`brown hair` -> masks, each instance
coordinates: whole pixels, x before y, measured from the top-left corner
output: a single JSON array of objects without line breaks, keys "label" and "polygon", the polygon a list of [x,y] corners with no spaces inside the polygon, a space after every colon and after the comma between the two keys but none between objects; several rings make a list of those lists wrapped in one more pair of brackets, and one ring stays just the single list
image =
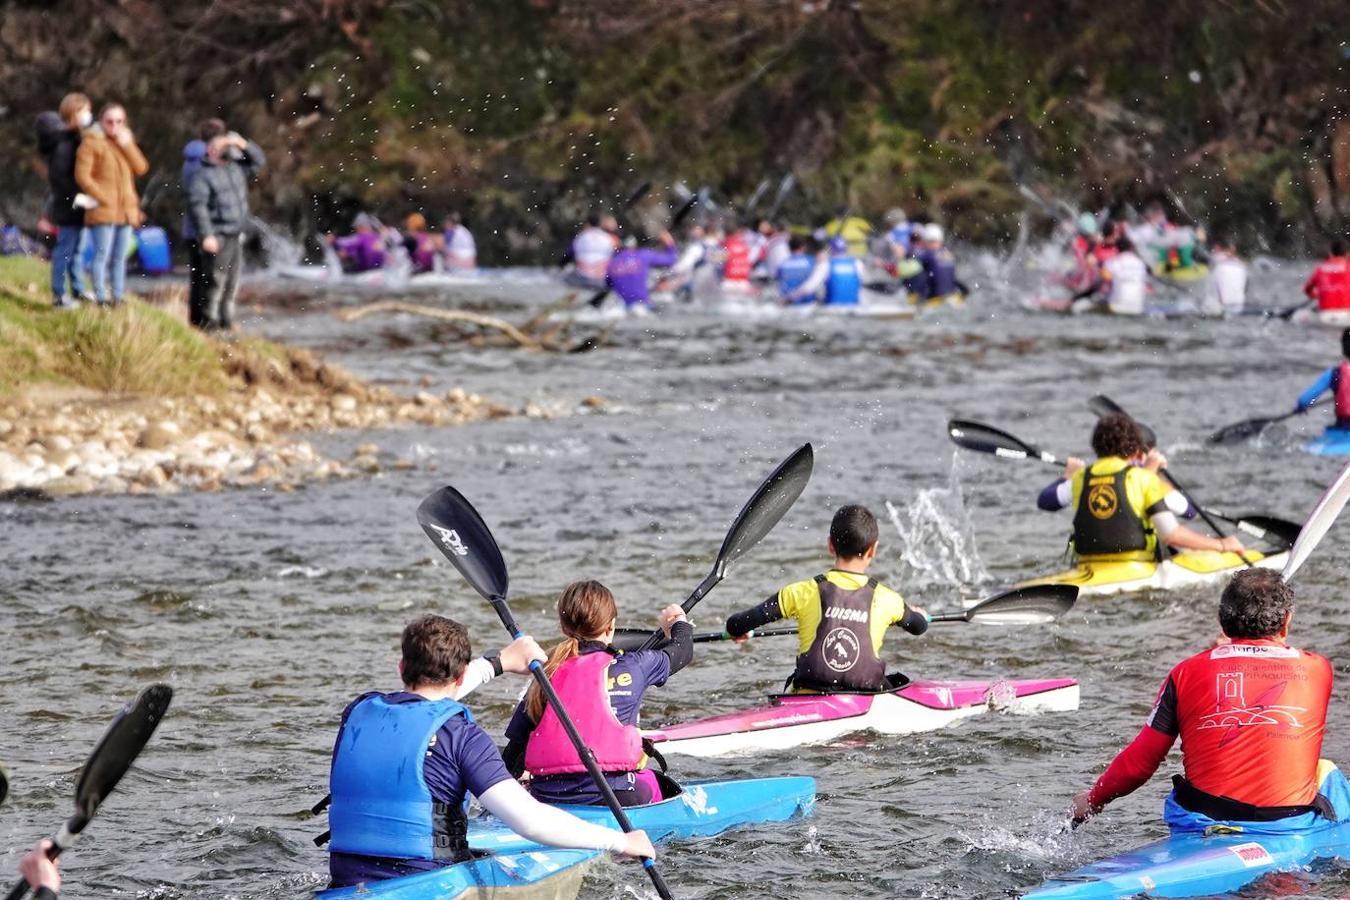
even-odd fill
[{"label": "brown hair", "polygon": [[[565,587],[558,600],[559,623],[564,639],[552,649],[544,666],[545,672],[551,677],[565,661],[579,655],[579,643],[584,640],[594,640],[606,631],[617,616],[617,606],[612,592],[597,580],[574,582]],[[526,695],[526,711],[532,721],[539,722],[544,712],[545,698],[537,683],[532,683]]]},{"label": "brown hair", "polygon": [[1148,452],[1137,422],[1127,415],[1116,413],[1101,418],[1095,427],[1091,439],[1092,449],[1099,458],[1113,456],[1127,459]]},{"label": "brown hair", "polygon": [[111,102],[104,105],[99,114],[99,118],[100,120],[114,110],[123,112],[126,118],[126,109],[122,104],[115,102]]},{"label": "brown hair", "polygon": [[464,626],[443,616],[429,614],[418,617],[408,624],[402,633],[402,677],[406,686],[413,687],[420,685],[445,685],[459,678],[470,660],[472,651],[467,631]]},{"label": "brown hair", "polygon": [[65,123],[71,124],[75,114],[79,110],[86,107],[92,109],[92,104],[89,98],[83,93],[74,92],[68,94],[62,99],[58,108],[59,115]]},{"label": "brown hair", "polygon": [[1274,637],[1282,630],[1285,618],[1294,607],[1294,592],[1277,569],[1253,568],[1236,573],[1221,595],[1218,616],[1221,627],[1228,637],[1236,639],[1260,639]]},{"label": "brown hair", "polygon": [[219,118],[207,118],[198,123],[197,128],[197,137],[204,142],[208,142],[218,136],[226,134],[227,130],[227,126],[223,120]]}]

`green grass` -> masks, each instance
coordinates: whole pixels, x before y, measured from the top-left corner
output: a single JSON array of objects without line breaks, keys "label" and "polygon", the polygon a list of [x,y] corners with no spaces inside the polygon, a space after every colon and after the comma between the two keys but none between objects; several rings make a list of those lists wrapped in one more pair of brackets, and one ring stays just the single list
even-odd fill
[{"label": "green grass", "polygon": [[80,387],[116,394],[171,396],[219,393],[228,385],[218,345],[173,316],[134,299],[115,310],[102,310],[85,305],[76,310],[52,308],[47,262],[26,257],[0,257],[0,396],[12,396],[35,384]]}]

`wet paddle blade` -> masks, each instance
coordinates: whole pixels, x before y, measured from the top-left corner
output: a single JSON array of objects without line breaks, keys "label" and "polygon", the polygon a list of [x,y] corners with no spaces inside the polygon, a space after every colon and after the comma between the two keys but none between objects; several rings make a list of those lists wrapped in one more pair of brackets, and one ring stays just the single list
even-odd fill
[{"label": "wet paddle blade", "polygon": [[491,602],[503,600],[508,594],[508,572],[500,550],[487,525],[473,506],[454,487],[446,486],[426,497],[418,507],[417,520],[429,538],[478,593]]},{"label": "wet paddle blade", "polygon": [[1265,542],[1282,550],[1288,550],[1297,539],[1302,529],[1300,524],[1272,516],[1258,515],[1231,516],[1213,509],[1206,509],[1210,515],[1234,525],[1239,532]]},{"label": "wet paddle blade", "polygon": [[1000,429],[973,421],[955,419],[948,422],[947,430],[949,437],[955,444],[965,449],[1009,459],[1035,459],[1054,464],[1060,464],[1058,459],[1034,446]]},{"label": "wet paddle blade", "polygon": [[3,767],[0,767],[0,805],[3,805],[8,793],[9,784],[7,774]]},{"label": "wet paddle blade", "polygon": [[934,617],[933,621],[960,621],[988,625],[1025,625],[1046,624],[1057,620],[1074,606],[1080,589],[1074,585],[1050,584],[1013,589],[994,596],[963,612]]},{"label": "wet paddle blade", "polygon": [[[1088,401],[1089,409],[1100,418],[1114,414],[1121,414],[1133,419],[1125,410],[1105,395],[1096,395]],[[1146,446],[1151,449],[1157,446],[1157,437],[1155,431],[1135,418],[1134,420],[1140,431]]]},{"label": "wet paddle blade", "polygon": [[[83,819],[85,823],[94,817],[101,803],[114,789],[146,745],[169,708],[173,695],[173,689],[167,684],[153,684],[145,689],[119,713],[88,759],[80,775],[75,794],[76,819]],[[72,833],[78,833],[80,828],[68,827]]]},{"label": "wet paddle blade", "polygon": [[1350,497],[1350,464],[1348,464],[1321,496],[1306,521],[1291,551],[1281,577],[1287,582],[1300,569],[1329,530]]},{"label": "wet paddle blade", "polygon": [[672,218],[670,230],[676,230],[680,225],[689,215],[698,204],[699,200],[698,194],[688,198],[676,212]]},{"label": "wet paddle blade", "polygon": [[1223,427],[1209,436],[1206,442],[1212,445],[1232,445],[1244,442],[1256,437],[1270,425],[1284,417],[1265,417],[1250,419]]},{"label": "wet paddle blade", "polygon": [[814,458],[812,445],[808,442],[787,458],[766,478],[740,512],[727,534],[719,551],[714,571],[720,577],[728,565],[748,551],[773,529],[800,496],[809,481],[813,470]]},{"label": "wet paddle blade", "polygon": [[652,186],[652,181],[645,181],[634,189],[626,199],[623,205],[623,209],[629,209],[641,200],[650,190]]}]

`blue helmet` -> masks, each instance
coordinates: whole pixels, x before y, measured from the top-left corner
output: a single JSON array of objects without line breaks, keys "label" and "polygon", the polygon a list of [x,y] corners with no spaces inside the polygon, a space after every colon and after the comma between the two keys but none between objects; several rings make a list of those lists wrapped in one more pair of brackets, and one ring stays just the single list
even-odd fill
[{"label": "blue helmet", "polygon": [[832,253],[839,254],[848,252],[848,242],[841,236],[834,236],[829,243],[829,249]]}]

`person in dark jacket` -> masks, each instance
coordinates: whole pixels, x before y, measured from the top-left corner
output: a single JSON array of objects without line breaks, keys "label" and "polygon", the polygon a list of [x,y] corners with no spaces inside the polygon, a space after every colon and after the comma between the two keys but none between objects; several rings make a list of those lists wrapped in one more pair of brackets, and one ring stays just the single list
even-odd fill
[{"label": "person in dark jacket", "polygon": [[214,138],[227,132],[226,124],[220,118],[210,118],[199,123],[196,138],[186,144],[183,149],[183,164],[180,184],[183,192],[185,209],[182,226],[182,236],[188,253],[189,267],[189,314],[191,325],[200,328],[206,324],[207,265],[200,248],[196,232],[187,204],[188,190],[194,175],[201,169],[207,154],[208,143]]},{"label": "person in dark jacket", "polygon": [[48,219],[58,229],[51,260],[51,284],[55,307],[69,307],[78,305],[78,298],[87,293],[83,262],[84,210],[74,205],[79,190],[75,177],[75,158],[81,139],[81,130],[90,126],[93,121],[91,101],[83,93],[72,93],[64,97],[57,112],[42,113],[37,120],[37,134],[39,150],[46,164],[50,191]]},{"label": "person in dark jacket", "polygon": [[232,327],[235,301],[243,261],[242,234],[249,215],[248,182],[258,174],[265,162],[263,153],[257,145],[233,132],[213,138],[208,144],[207,155],[199,172],[194,175],[188,189],[189,214],[197,233],[206,270],[206,301],[203,328],[228,330]]}]

